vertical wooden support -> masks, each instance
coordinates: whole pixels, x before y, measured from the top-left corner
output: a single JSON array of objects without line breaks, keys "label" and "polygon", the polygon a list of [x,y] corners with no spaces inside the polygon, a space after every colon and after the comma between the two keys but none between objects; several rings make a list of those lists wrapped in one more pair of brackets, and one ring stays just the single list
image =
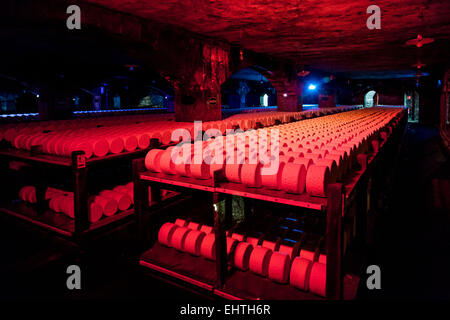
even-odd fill
[{"label": "vertical wooden support", "polygon": [[214,226],[216,250],[216,285],[218,288],[222,288],[225,280],[227,268],[227,241],[225,229],[223,223],[223,217],[218,210],[215,209],[214,204],[219,201],[219,194],[215,192],[210,195],[212,196],[211,207],[213,211],[214,217]]},{"label": "vertical wooden support", "polygon": [[342,271],[343,245],[343,231],[342,220],[344,201],[344,189],[342,183],[335,183],[328,186],[327,216],[326,239],[327,264],[326,273],[326,286],[327,298],[333,300],[338,300],[342,299],[343,293],[343,275]]},{"label": "vertical wooden support", "polygon": [[86,157],[84,151],[75,151],[71,153],[72,163],[72,173],[74,192],[74,210],[75,228],[75,232],[78,236],[84,231],[88,229],[90,224],[88,214],[88,203],[86,186],[87,180],[87,174]]},{"label": "vertical wooden support", "polygon": [[137,223],[137,233],[138,249],[141,253],[146,247],[146,238],[144,224],[145,226],[144,218],[144,214],[146,206],[148,206],[149,197],[149,193],[147,185],[140,179],[140,172],[145,171],[145,167],[144,158],[134,159],[132,162],[132,168],[134,200],[134,205]]}]

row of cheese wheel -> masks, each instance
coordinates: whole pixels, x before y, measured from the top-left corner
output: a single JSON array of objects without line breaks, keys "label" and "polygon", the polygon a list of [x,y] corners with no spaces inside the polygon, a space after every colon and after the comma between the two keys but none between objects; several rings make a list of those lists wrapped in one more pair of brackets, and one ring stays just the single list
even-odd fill
[{"label": "row of cheese wheel", "polygon": [[[164,115],[141,115],[139,116],[109,117],[97,119],[83,119],[26,123],[13,126],[0,126],[0,140],[4,139],[10,142],[15,148],[20,149],[30,150],[32,146],[38,145],[42,146],[42,151],[48,154],[63,156],[69,156],[71,152],[80,150],[85,152],[87,157],[95,156],[100,157],[110,154],[117,154],[122,152],[148,148],[151,139],[157,139],[161,144],[166,145],[170,144],[174,130],[183,128],[189,131],[192,139],[196,136],[194,129],[194,124],[170,121],[170,116]],[[268,125],[272,125],[276,119],[286,123],[292,117],[298,119],[304,113],[298,112],[271,112],[269,113],[259,113],[234,116],[228,119],[203,123],[200,130],[206,131],[211,128],[217,128],[223,133],[237,125],[246,130],[255,126],[255,123],[260,121]]]},{"label": "row of cheese wheel", "polygon": [[[244,242],[244,237],[234,234],[227,234],[227,255],[230,264],[236,268],[243,271],[249,270],[254,273],[270,279],[275,282],[283,284],[289,284],[301,290],[308,291],[321,296],[326,296],[326,255],[321,255],[315,260],[314,253],[306,250],[301,250],[298,257],[292,257],[292,247],[282,246],[276,252],[274,243],[268,241],[258,245],[258,239],[247,237]],[[187,222],[182,219],[177,219],[174,223],[168,222],[161,227],[158,233],[158,241],[162,244],[195,256],[201,256],[210,260],[215,260],[216,255],[215,238],[212,227],[192,222]]]},{"label": "row of cheese wheel", "polygon": [[[358,154],[368,152],[368,140],[379,130],[386,125],[400,113],[401,109],[385,108],[387,109],[371,108],[344,113],[272,127],[265,132],[269,137],[260,134],[256,131],[220,137],[190,145],[186,144],[171,147],[165,150],[153,149],[147,154],[145,162],[147,169],[171,175],[178,175],[202,179],[212,178],[214,170],[224,170],[225,175],[229,181],[244,184],[250,187],[262,187],[300,194],[306,192],[314,196],[326,196],[327,185],[342,178],[354,165]],[[270,134],[276,129],[280,135],[276,145],[272,149]],[[269,168],[273,166],[277,167],[277,171],[271,174],[261,174],[262,168]],[[260,144],[267,149],[268,160],[264,160],[259,152]],[[210,156],[214,158],[212,162],[205,161]],[[273,158],[274,153],[278,153],[278,157]]]},{"label": "row of cheese wheel", "polygon": [[[90,222],[96,222],[104,216],[111,216],[115,214],[119,211],[124,211],[130,208],[133,202],[133,183],[127,183],[129,184],[117,186],[111,190],[102,190],[99,194],[92,197],[88,200],[88,213]],[[73,192],[69,192],[53,188],[47,188],[45,195],[45,200],[49,200],[48,205],[50,209],[58,213],[62,213],[73,219],[74,217],[74,197]],[[30,203],[37,203],[36,192],[36,188],[33,186],[23,186],[19,192],[19,198],[24,201]]]}]

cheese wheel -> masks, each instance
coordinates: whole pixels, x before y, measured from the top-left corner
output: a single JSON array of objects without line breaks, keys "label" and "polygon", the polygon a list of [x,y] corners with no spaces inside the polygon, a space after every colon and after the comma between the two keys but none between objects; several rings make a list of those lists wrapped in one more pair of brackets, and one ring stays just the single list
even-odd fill
[{"label": "cheese wheel", "polygon": [[213,228],[212,226],[202,225],[200,229],[200,231],[205,232],[203,233],[209,234],[213,232]]},{"label": "cheese wheel", "polygon": [[101,196],[114,199],[117,202],[119,210],[124,211],[128,209],[131,205],[131,199],[129,195],[127,194],[117,192],[110,190],[104,190],[99,193],[100,197]]},{"label": "cheese wheel", "polygon": [[313,160],[309,158],[308,158],[300,157],[302,158],[298,158],[294,160],[294,163],[297,164],[302,164],[304,165],[306,170],[308,169],[310,165],[314,164]]},{"label": "cheese wheel", "polygon": [[148,134],[144,133],[145,134],[139,134],[138,137],[138,147],[141,149],[145,149],[149,147],[150,143],[150,136]]},{"label": "cheese wheel", "polygon": [[267,276],[270,259],[270,258],[272,254],[272,250],[266,248],[261,246],[256,246],[253,250],[250,257],[249,264],[249,269],[253,272],[259,275],[263,276]]},{"label": "cheese wheel", "polygon": [[299,257],[296,257],[293,261],[291,266],[290,275],[289,281],[290,285],[302,290],[307,291],[309,290],[309,279],[312,263],[310,260]]},{"label": "cheese wheel", "polygon": [[187,236],[192,230],[185,227],[178,227],[173,233],[171,240],[171,246],[176,249],[182,251],[184,251],[185,247],[185,241]]},{"label": "cheese wheel", "polygon": [[106,216],[110,216],[114,215],[117,211],[118,207],[117,201],[111,198],[109,198],[101,196],[95,196],[94,201],[95,202],[99,204],[102,208],[103,214]]},{"label": "cheese wheel", "polygon": [[326,265],[321,263],[320,263],[315,262],[312,266],[310,274],[309,283],[309,290],[313,293],[319,295],[323,297],[326,297]]},{"label": "cheese wheel", "polygon": [[328,257],[324,254],[320,254],[319,257],[318,261],[319,263],[326,264],[327,258]]},{"label": "cheese wheel", "polygon": [[74,218],[74,199],[70,197],[64,196],[62,200],[61,201],[61,205],[60,207],[62,212],[71,218]]},{"label": "cheese wheel", "polygon": [[293,247],[281,244],[278,251],[281,252],[282,252],[289,255],[290,259],[291,257],[292,259]]},{"label": "cheese wheel", "polygon": [[124,148],[125,150],[130,152],[136,150],[138,146],[138,140],[136,136],[134,135],[129,135],[131,136],[126,136],[124,139]]},{"label": "cheese wheel", "polygon": [[289,193],[299,194],[304,193],[305,187],[305,182],[306,172],[305,166],[301,164],[291,163],[287,163],[283,169],[282,180],[282,189]]},{"label": "cheese wheel", "polygon": [[89,206],[89,219],[91,223],[94,223],[100,220],[103,215],[103,211],[101,206],[94,202],[91,202]]},{"label": "cheese wheel", "polygon": [[232,238],[237,240],[240,241],[244,241],[244,235],[236,233],[233,233],[231,236]]},{"label": "cheese wheel", "polygon": [[145,158],[145,167],[149,170],[156,172],[161,172],[160,162],[160,158],[164,152],[164,150],[158,149],[151,149],[147,154]]},{"label": "cheese wheel", "polygon": [[215,239],[215,233],[211,233],[206,235],[203,239],[200,250],[200,254],[204,257],[211,260],[215,260],[216,256]]},{"label": "cheese wheel", "polygon": [[257,188],[261,187],[261,165],[260,163],[256,164],[248,164],[246,163],[242,165],[241,172],[241,183],[249,187],[253,187]]},{"label": "cheese wheel", "polygon": [[270,259],[268,271],[268,275],[269,279],[279,283],[287,283],[289,278],[290,264],[290,260],[289,255],[281,252],[273,252]]},{"label": "cheese wheel", "polygon": [[186,220],[178,218],[177,218],[175,222],[175,225],[182,227],[186,226]]},{"label": "cheese wheel", "polygon": [[330,181],[330,172],[327,166],[313,165],[308,168],[306,178],[306,189],[307,193],[313,196],[324,197],[326,196],[327,188]]},{"label": "cheese wheel", "polygon": [[98,157],[102,157],[104,156],[108,153],[109,149],[109,145],[106,139],[94,139],[96,140],[92,141],[93,150],[93,154]]},{"label": "cheese wheel", "polygon": [[239,242],[236,247],[234,254],[233,265],[237,268],[243,271],[247,271],[249,267],[249,262],[251,254],[253,250],[253,246],[251,244],[244,242]]},{"label": "cheese wheel", "polygon": [[172,150],[173,149],[169,148],[163,152],[159,159],[160,159],[160,168],[162,172],[166,174],[175,175],[176,173],[175,169],[175,165],[172,160]]},{"label": "cheese wheel", "polygon": [[262,246],[271,250],[274,251],[276,246],[276,243],[272,241],[265,240],[262,242]]},{"label": "cheese wheel", "polygon": [[174,231],[178,228],[178,226],[172,223],[168,222],[168,223],[163,224],[158,233],[158,242],[162,244],[167,246],[171,246],[171,242]]},{"label": "cheese wheel", "polygon": [[316,165],[323,166],[327,166],[329,170],[330,174],[330,176],[329,183],[336,182],[336,181],[338,177],[338,172],[337,165],[335,161],[331,159],[324,159],[317,161]]},{"label": "cheese wheel", "polygon": [[195,256],[199,256],[200,254],[201,244],[206,234],[200,231],[191,229],[191,230],[187,235],[185,240],[184,249],[187,252]]},{"label": "cheese wheel", "polygon": [[308,250],[302,249],[299,254],[300,257],[306,259],[311,260],[309,261],[314,261],[315,257],[315,252],[310,251]]},{"label": "cheese wheel", "polygon": [[123,139],[119,137],[114,137],[116,138],[109,138],[105,139],[108,141],[109,149],[109,151],[113,154],[117,154],[122,152],[124,148],[124,143]]},{"label": "cheese wheel", "polygon": [[[279,162],[279,164],[278,171],[274,174],[270,175],[264,174],[261,175],[261,184],[268,189],[279,190],[281,189],[282,174],[285,164],[284,162]],[[268,168],[269,168],[270,164],[266,165],[264,166]]]},{"label": "cheese wheel", "polygon": [[253,245],[253,247],[256,247],[258,245],[259,241],[259,239],[257,238],[251,237],[247,237],[246,240],[246,242]]},{"label": "cheese wheel", "polygon": [[194,163],[190,164],[190,169],[192,177],[203,180],[210,179],[211,177],[210,166],[206,163],[203,161],[200,163]]},{"label": "cheese wheel", "polygon": [[234,164],[227,163],[225,166],[225,175],[228,180],[228,181],[236,183],[241,183],[241,174],[242,164]]}]

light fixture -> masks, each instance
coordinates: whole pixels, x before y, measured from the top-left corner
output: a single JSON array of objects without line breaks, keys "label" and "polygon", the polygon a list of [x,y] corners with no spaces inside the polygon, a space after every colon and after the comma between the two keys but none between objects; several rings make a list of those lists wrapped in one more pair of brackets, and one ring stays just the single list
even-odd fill
[{"label": "light fixture", "polygon": [[418,34],[416,38],[408,40],[405,44],[408,45],[413,45],[420,48],[421,47],[426,44],[428,44],[434,42],[434,39],[432,38],[425,38],[420,34]]},{"label": "light fixture", "polygon": [[314,84],[309,84],[308,89],[311,90],[315,90],[317,86]]},{"label": "light fixture", "polygon": [[287,97],[288,95],[289,94],[285,93],[284,92],[283,97]]}]

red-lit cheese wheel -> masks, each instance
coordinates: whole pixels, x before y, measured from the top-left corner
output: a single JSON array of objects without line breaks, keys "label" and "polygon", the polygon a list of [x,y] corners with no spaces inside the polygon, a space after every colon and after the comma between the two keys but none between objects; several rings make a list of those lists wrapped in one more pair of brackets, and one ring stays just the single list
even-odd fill
[{"label": "red-lit cheese wheel", "polygon": [[185,241],[187,236],[192,230],[185,227],[178,227],[173,233],[171,241],[171,246],[176,249],[182,251],[184,251],[185,245]]},{"label": "red-lit cheese wheel", "polygon": [[158,233],[158,242],[162,244],[167,246],[171,246],[171,242],[174,231],[178,228],[178,226],[172,223],[168,222],[168,223],[163,224]]},{"label": "red-lit cheese wheel", "polygon": [[203,239],[200,250],[200,254],[204,257],[211,260],[215,260],[216,256],[215,241],[215,233],[211,233],[206,235]]},{"label": "red-lit cheese wheel", "polygon": [[106,216],[110,216],[114,215],[117,211],[118,207],[117,201],[111,198],[104,197],[100,196],[95,196],[94,201],[100,205],[102,207],[103,213]]},{"label": "red-lit cheese wheel", "polygon": [[[279,162],[278,166],[278,170],[273,174],[264,174],[264,170],[262,170],[261,179],[261,184],[265,187],[269,189],[280,190],[281,188],[282,174],[285,164],[284,162]],[[268,164],[263,167],[265,168],[270,168],[270,164]]]},{"label": "red-lit cheese wheel", "polygon": [[176,174],[174,161],[173,163],[172,159],[172,148],[167,148],[160,157],[160,165],[161,171],[167,174],[174,175]]},{"label": "red-lit cheese wheel", "polygon": [[213,232],[213,228],[212,226],[202,225],[200,229],[200,231],[205,232],[203,233],[209,234]]},{"label": "red-lit cheese wheel", "polygon": [[236,233],[233,233],[231,236],[232,238],[237,240],[240,241],[244,241],[244,235]]},{"label": "red-lit cheese wheel", "polygon": [[287,163],[283,169],[282,180],[282,189],[287,192],[296,194],[300,194],[304,192],[305,188],[305,184],[306,170],[304,165],[300,164],[291,163]]},{"label": "red-lit cheese wheel", "polygon": [[225,166],[225,175],[229,182],[241,183],[241,174],[242,164],[228,163]]},{"label": "red-lit cheese wheel", "polygon": [[175,225],[182,227],[186,226],[186,220],[178,218],[175,221]]},{"label": "red-lit cheese wheel", "polygon": [[187,235],[185,240],[184,249],[187,252],[193,255],[198,256],[200,255],[201,244],[206,234],[200,231],[191,229],[191,230]]},{"label": "red-lit cheese wheel", "polygon": [[61,201],[61,212],[65,214],[71,218],[74,218],[74,199],[71,197],[64,196],[64,197]]},{"label": "red-lit cheese wheel", "polygon": [[100,220],[103,215],[103,211],[101,206],[94,202],[91,202],[89,206],[89,219],[91,223],[94,223]]},{"label": "red-lit cheese wheel", "polygon": [[319,295],[323,297],[326,297],[326,265],[321,263],[320,263],[315,262],[312,266],[310,274],[309,283],[309,290],[313,293]]},{"label": "red-lit cheese wheel", "polygon": [[256,247],[258,245],[259,241],[259,239],[257,238],[251,237],[247,237],[246,240],[246,242],[253,245],[253,247]]},{"label": "red-lit cheese wheel", "polygon": [[131,205],[131,199],[128,194],[121,193],[109,190],[104,190],[99,193],[99,195],[105,197],[114,199],[117,203],[118,207],[119,210],[124,211],[128,209]]},{"label": "red-lit cheese wheel", "polygon": [[144,133],[142,134],[140,134],[137,136],[138,140],[138,147],[141,149],[145,149],[149,147],[150,143],[150,136],[148,134]]},{"label": "red-lit cheese wheel", "polygon": [[250,257],[249,264],[249,269],[253,272],[259,275],[263,276],[267,276],[270,259],[270,258],[272,254],[272,250],[266,248],[261,246],[256,246],[253,250]]},{"label": "red-lit cheese wheel", "polygon": [[305,291],[309,291],[309,279],[312,263],[310,260],[299,257],[295,257],[293,261],[291,266],[289,284],[297,288]]},{"label": "red-lit cheese wheel", "polygon": [[268,271],[268,275],[269,279],[279,283],[286,283],[288,282],[290,267],[290,258],[287,254],[280,252],[273,252],[273,253],[270,259]]},{"label": "red-lit cheese wheel", "polygon": [[108,142],[109,147],[109,151],[113,154],[117,154],[122,152],[124,149],[124,142],[122,138],[118,137],[110,137],[112,138],[107,137],[106,139]]},{"label": "red-lit cheese wheel", "polygon": [[253,250],[253,246],[251,244],[244,242],[239,242],[236,247],[235,249],[234,256],[234,261],[233,263],[235,267],[239,269],[244,271],[248,270],[249,266],[249,261],[251,254]]},{"label": "red-lit cheese wheel", "polygon": [[241,172],[241,182],[245,185],[249,187],[253,187],[257,188],[261,187],[261,164],[247,164],[247,163],[242,165]]},{"label": "red-lit cheese wheel", "polygon": [[329,184],[330,183],[334,182],[337,180],[338,176],[338,170],[337,165],[335,161],[331,159],[324,159],[317,161],[316,165],[323,166],[327,166],[329,170],[330,174]]},{"label": "red-lit cheese wheel", "polygon": [[318,262],[324,264],[326,264],[327,258],[325,254],[320,254],[319,257]]},{"label": "red-lit cheese wheel", "polygon": [[193,162],[190,166],[190,168],[191,174],[194,178],[203,180],[210,179],[211,177],[210,166],[206,163],[203,161],[200,163],[195,163],[193,159],[194,164]]},{"label": "red-lit cheese wheel", "polygon": [[299,254],[300,257],[306,259],[311,260],[309,261],[314,261],[315,257],[315,252],[303,249],[302,249]]},{"label": "red-lit cheese wheel", "polygon": [[147,154],[145,158],[145,167],[149,170],[156,172],[161,172],[160,163],[160,158],[164,152],[164,150],[158,149],[151,149]]},{"label": "red-lit cheese wheel", "polygon": [[272,241],[265,240],[262,242],[262,246],[271,250],[274,251],[276,246],[276,243]]},{"label": "red-lit cheese wheel", "polygon": [[92,142],[93,150],[93,154],[98,157],[102,157],[106,155],[107,154],[109,150],[109,146],[108,142],[104,139],[96,139]]},{"label": "red-lit cheese wheel", "polygon": [[124,148],[125,150],[130,152],[136,150],[138,146],[138,140],[136,136],[134,135],[128,135],[123,138],[124,142]]},{"label": "red-lit cheese wheel", "polygon": [[300,157],[302,158],[298,158],[294,160],[295,165],[296,164],[300,164],[304,165],[306,170],[308,169],[310,165],[314,164],[313,160],[308,158]]},{"label": "red-lit cheese wheel", "polygon": [[327,166],[313,165],[308,168],[306,178],[306,189],[307,193],[313,196],[324,197],[326,196],[327,188],[330,181],[330,172]]},{"label": "red-lit cheese wheel", "polygon": [[293,249],[293,247],[281,244],[278,251],[281,252],[282,252],[289,255],[290,259],[292,257]]}]

